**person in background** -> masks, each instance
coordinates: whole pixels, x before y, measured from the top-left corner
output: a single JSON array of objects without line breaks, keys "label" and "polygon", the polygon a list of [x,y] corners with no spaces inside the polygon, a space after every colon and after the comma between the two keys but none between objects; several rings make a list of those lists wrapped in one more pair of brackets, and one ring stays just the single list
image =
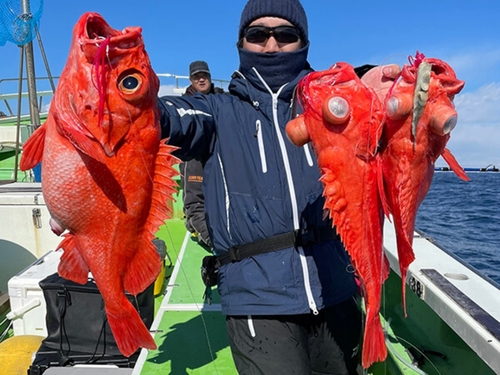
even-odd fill
[{"label": "person in background", "polygon": [[[175,154],[184,159],[197,158],[205,163],[203,184],[206,217],[214,252],[217,256],[216,279],[233,358],[239,374],[321,374],[356,375],[362,318],[355,299],[357,287],[350,259],[329,218],[323,214],[324,198],[317,161],[309,144],[297,148],[287,139],[285,127],[291,116],[294,89],[302,78],[312,71],[307,59],[309,47],[307,16],[299,0],[249,0],[243,9],[238,32],[239,69],[233,74],[227,95],[195,95],[191,97],[161,97],[159,101],[163,137],[169,137],[169,143],[179,147]],[[400,70],[396,64],[371,68],[361,78],[383,97]],[[342,58],[332,55],[332,63]],[[367,67],[358,71],[360,76]]]},{"label": "person in background", "polygon": [[208,65],[205,61],[195,61],[190,64],[189,69],[189,74],[190,86],[188,86],[184,94],[185,95],[189,95],[191,96],[198,92],[205,94],[221,94],[225,91],[220,87],[216,87],[213,83],[211,79],[211,74]]},{"label": "person in background", "polygon": [[[185,225],[187,230],[194,234],[201,245],[208,249],[212,247],[205,219],[204,197],[202,192],[203,172],[203,165],[201,161],[194,159],[180,164],[180,171],[183,188],[183,207],[185,218]],[[221,87],[215,87],[211,79],[211,74],[208,65],[205,61],[193,61],[189,67],[189,74],[190,84],[183,95],[187,96],[191,96],[199,92],[203,94],[221,94],[225,92]]]}]

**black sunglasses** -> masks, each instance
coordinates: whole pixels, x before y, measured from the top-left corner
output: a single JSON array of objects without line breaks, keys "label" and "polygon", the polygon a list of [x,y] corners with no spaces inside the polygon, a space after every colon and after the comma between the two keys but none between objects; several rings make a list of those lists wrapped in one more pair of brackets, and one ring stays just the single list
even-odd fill
[{"label": "black sunglasses", "polygon": [[297,42],[300,38],[298,31],[295,27],[289,26],[279,26],[275,27],[259,26],[250,26],[244,30],[244,36],[248,43],[258,44],[265,43],[272,35],[278,43],[293,43]]}]

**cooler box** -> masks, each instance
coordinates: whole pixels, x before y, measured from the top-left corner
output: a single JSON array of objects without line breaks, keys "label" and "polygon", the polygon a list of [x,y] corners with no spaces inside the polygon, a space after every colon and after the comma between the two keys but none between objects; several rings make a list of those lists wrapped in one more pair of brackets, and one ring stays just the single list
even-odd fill
[{"label": "cooler box", "polygon": [[14,336],[21,335],[37,335],[46,337],[47,333],[45,317],[46,317],[46,306],[44,296],[42,290],[39,285],[39,282],[48,276],[56,272],[62,251],[50,251],[26,269],[10,279],[8,282],[8,290],[11,308],[11,314],[14,314],[13,326]]},{"label": "cooler box", "polygon": [[50,216],[43,197],[42,192],[41,183],[29,183],[17,182],[3,185],[0,185],[0,246],[9,248],[8,251],[27,251],[34,255],[35,258],[40,258],[43,254],[56,249],[61,239],[52,232],[49,224]]}]

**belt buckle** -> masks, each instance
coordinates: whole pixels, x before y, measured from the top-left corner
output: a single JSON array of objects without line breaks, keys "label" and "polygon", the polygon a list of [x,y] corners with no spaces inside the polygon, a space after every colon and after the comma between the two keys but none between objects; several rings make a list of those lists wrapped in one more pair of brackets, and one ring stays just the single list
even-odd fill
[{"label": "belt buckle", "polygon": [[315,226],[306,231],[301,233],[301,245],[303,246],[307,246],[315,244],[319,242],[320,235],[319,232],[318,228]]}]

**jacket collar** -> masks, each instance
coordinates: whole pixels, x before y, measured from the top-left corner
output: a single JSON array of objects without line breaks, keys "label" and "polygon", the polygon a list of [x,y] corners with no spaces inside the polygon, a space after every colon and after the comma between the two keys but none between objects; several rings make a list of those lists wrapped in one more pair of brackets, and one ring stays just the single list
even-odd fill
[{"label": "jacket collar", "polygon": [[[270,87],[255,67],[244,74],[238,70],[233,73],[229,88],[230,93],[239,97],[244,100],[251,102],[258,100],[262,100],[262,98],[271,94]],[[282,100],[288,102],[292,100],[295,88],[300,80],[309,73],[313,71],[307,62],[306,67],[301,71],[298,74],[294,79],[287,83],[285,83],[275,92],[279,93],[278,97]]]}]

